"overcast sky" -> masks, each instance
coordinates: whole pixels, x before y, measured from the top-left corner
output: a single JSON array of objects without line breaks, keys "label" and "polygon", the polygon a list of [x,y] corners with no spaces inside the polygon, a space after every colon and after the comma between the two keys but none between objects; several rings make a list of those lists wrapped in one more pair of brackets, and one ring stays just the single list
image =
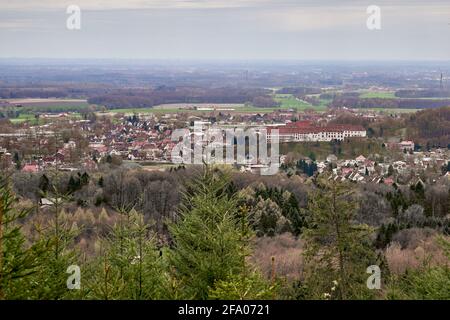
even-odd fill
[{"label": "overcast sky", "polygon": [[[72,58],[209,59],[235,59],[362,60],[450,60],[450,0],[243,0],[14,0],[0,0],[0,57]],[[71,31],[66,29],[66,7],[72,3],[82,8],[81,31]],[[367,15],[366,10],[369,5],[379,5],[382,11],[382,31],[369,31],[366,26]]]}]

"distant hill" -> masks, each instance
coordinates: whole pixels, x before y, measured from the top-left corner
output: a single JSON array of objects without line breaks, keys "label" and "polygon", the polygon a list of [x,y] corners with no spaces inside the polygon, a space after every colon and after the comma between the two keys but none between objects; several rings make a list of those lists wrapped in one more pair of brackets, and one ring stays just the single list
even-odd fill
[{"label": "distant hill", "polygon": [[336,107],[359,108],[357,109],[366,108],[372,109],[375,108],[386,108],[393,109],[391,108],[408,109],[420,109],[439,108],[443,107],[450,106],[450,99],[422,99],[418,98],[414,99],[407,99],[371,98],[348,97],[346,96],[339,96],[334,98],[331,104],[331,107]]},{"label": "distant hill", "polygon": [[403,98],[450,98],[450,90],[398,90],[395,94],[396,97]]}]

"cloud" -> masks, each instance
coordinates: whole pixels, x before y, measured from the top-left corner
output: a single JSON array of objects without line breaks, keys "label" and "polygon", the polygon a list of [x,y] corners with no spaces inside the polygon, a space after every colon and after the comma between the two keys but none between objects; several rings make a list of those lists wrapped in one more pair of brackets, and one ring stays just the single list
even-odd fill
[{"label": "cloud", "polygon": [[39,0],[34,0],[31,2],[28,0],[11,0],[0,2],[0,9],[9,10],[29,10],[33,9],[48,10],[65,8],[70,5],[77,5],[86,10],[103,10],[126,9],[178,9],[182,8],[189,9],[211,9],[228,8],[247,7],[270,4],[274,0]]},{"label": "cloud", "polygon": [[[112,57],[127,58],[181,58],[185,59],[212,58],[258,58],[371,59],[448,58],[450,27],[450,0],[421,0],[221,0],[8,0],[0,0],[0,39],[7,44],[0,51],[0,57],[20,57],[24,56],[90,58]],[[82,30],[74,32],[66,30],[66,7],[70,4],[78,4],[82,9]],[[366,7],[374,3],[382,7],[382,31],[368,32],[366,25],[367,16]]]},{"label": "cloud", "polygon": [[7,20],[0,20],[0,29],[19,30],[27,29],[32,28],[36,25],[36,20],[26,19],[9,19]]},{"label": "cloud", "polygon": [[[274,8],[289,7],[294,7],[298,8],[307,7],[334,7],[336,8],[348,6],[369,6],[374,1],[348,0],[9,0],[0,2],[0,10],[59,10],[73,4],[77,5],[86,10],[104,10],[127,9],[213,9],[236,8],[259,8],[270,7]],[[408,1],[400,0],[376,0],[376,4],[382,6],[425,6],[448,5],[448,0],[412,0]]]},{"label": "cloud", "polygon": [[323,10],[319,8],[303,8],[305,9],[276,10],[266,11],[259,16],[268,23],[278,22],[274,25],[274,29],[287,32],[299,32],[303,31],[336,28],[361,24],[361,22],[365,22],[366,12],[362,10],[354,9],[335,9]]},{"label": "cloud", "polygon": [[[263,10],[257,15],[262,19],[263,23],[268,24],[275,30],[290,32],[300,32],[314,30],[330,30],[345,27],[362,28],[366,29],[366,21],[368,17],[365,6],[347,6],[345,7],[328,7],[327,9],[316,7],[292,8],[283,8],[267,10]],[[450,16],[450,5],[445,6],[437,5],[432,7],[422,8],[414,4],[408,7],[400,8],[391,5],[381,7],[382,11],[382,19],[390,22],[395,21],[402,24],[416,24],[441,17]]]}]

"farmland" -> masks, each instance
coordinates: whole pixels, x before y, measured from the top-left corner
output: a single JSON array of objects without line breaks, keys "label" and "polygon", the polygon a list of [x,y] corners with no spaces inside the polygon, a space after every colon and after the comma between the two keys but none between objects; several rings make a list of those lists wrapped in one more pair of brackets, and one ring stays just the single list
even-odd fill
[{"label": "farmland", "polygon": [[320,100],[320,105],[316,106],[313,105],[305,101],[298,98],[291,94],[276,94],[274,98],[274,100],[280,103],[281,103],[280,109],[294,109],[300,111],[302,111],[308,109],[312,109],[316,111],[325,111],[327,107],[326,106],[327,100]]},{"label": "farmland", "polygon": [[363,91],[365,92],[361,93],[359,97],[363,99],[372,98],[390,99],[394,99],[396,98],[395,93],[394,91]]}]

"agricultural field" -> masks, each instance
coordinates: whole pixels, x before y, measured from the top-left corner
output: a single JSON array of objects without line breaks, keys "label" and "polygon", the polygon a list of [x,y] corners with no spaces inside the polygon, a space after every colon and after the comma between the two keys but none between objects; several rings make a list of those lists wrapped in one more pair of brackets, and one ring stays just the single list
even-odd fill
[{"label": "agricultural field", "polygon": [[245,106],[244,104],[225,104],[203,103],[199,104],[187,103],[175,103],[173,104],[164,104],[152,107],[154,108],[152,109],[172,109],[170,110],[179,109],[193,109],[197,107],[198,108],[210,108],[231,109],[236,109],[241,108]]},{"label": "agricultural field", "polygon": [[33,114],[20,114],[19,117],[15,118],[8,119],[13,123],[21,123],[29,121],[36,124],[37,120]]},{"label": "agricultural field", "polygon": [[19,105],[23,107],[40,107],[61,106],[89,106],[87,100],[83,99],[59,99],[53,98],[45,99],[27,98],[25,99],[10,99],[2,100],[7,102],[12,105]]},{"label": "agricultural field", "polygon": [[399,97],[395,95],[396,91],[376,91],[362,90],[359,96],[359,98],[364,99],[376,98],[381,99],[404,99],[425,100],[444,100],[449,98],[447,97],[437,97],[439,96],[433,97]]},{"label": "agricultural field", "polygon": [[16,111],[20,112],[20,114],[29,114],[32,116],[37,113],[50,113],[73,112],[80,112],[97,109],[98,107],[89,104],[86,100],[80,99],[10,99],[1,101],[10,103],[6,108],[9,110]]},{"label": "agricultural field", "polygon": [[[18,124],[28,122],[32,125],[41,125],[45,123],[47,119],[41,117],[37,118],[33,113],[21,113],[18,117],[14,118],[10,118],[9,121],[14,124]],[[72,119],[81,119],[81,115],[78,113],[72,113],[68,116]]]},{"label": "agricultural field", "polygon": [[327,107],[325,105],[329,102],[326,100],[321,100],[321,104],[318,106],[314,106],[311,104],[305,101],[299,99],[294,96],[295,95],[289,94],[276,94],[274,98],[276,101],[281,103],[280,109],[295,109],[301,111],[308,109],[312,109],[316,111],[325,111]]},{"label": "agricultural field", "polygon": [[[240,113],[244,112],[267,113],[271,112],[280,108],[259,108],[248,105],[240,104],[198,104],[194,105],[184,104],[169,104],[165,105],[162,105],[151,108],[131,108],[111,109],[106,112],[113,114],[122,113],[127,115],[131,115],[136,113],[147,114],[153,113],[158,114],[182,113],[205,114],[213,112],[212,110],[194,110],[193,108],[194,106],[202,108],[210,108],[214,107],[220,109],[224,109],[223,113]],[[215,112],[220,112],[220,110],[216,110]]]},{"label": "agricultural field", "polygon": [[7,106],[0,109],[0,114],[3,113],[13,123],[18,123],[29,122],[34,125],[44,123],[45,119],[41,116],[39,120],[37,120],[36,115],[47,114],[66,113],[70,113],[70,117],[79,119],[81,117],[80,113],[92,111],[99,109],[99,107],[88,104],[86,100],[80,99],[11,99],[7,100],[2,100],[3,102],[7,101],[10,105]]},{"label": "agricultural field", "polygon": [[[267,108],[255,107],[251,105],[237,104],[198,104],[194,105],[184,104],[172,104],[156,106],[152,108],[128,108],[112,109],[108,110],[108,113],[116,114],[119,113],[130,115],[137,113],[146,114],[153,113],[157,114],[166,113],[168,114],[173,113],[180,113],[187,112],[195,114],[203,114],[213,112],[209,110],[193,110],[194,106],[202,108],[210,108],[214,107],[220,109],[224,109],[223,113],[268,113],[282,109],[293,109],[299,111],[303,111],[307,109],[312,109],[316,111],[326,111],[328,100],[321,100],[321,104],[318,106],[314,106],[304,101],[296,99],[293,95],[281,95],[277,94],[275,100],[281,103],[281,107],[271,107]],[[220,112],[220,110],[216,110],[216,112]]]},{"label": "agricultural field", "polygon": [[366,91],[362,93],[361,93],[359,97],[363,99],[373,98],[390,99],[396,99],[395,92],[393,91]]}]

